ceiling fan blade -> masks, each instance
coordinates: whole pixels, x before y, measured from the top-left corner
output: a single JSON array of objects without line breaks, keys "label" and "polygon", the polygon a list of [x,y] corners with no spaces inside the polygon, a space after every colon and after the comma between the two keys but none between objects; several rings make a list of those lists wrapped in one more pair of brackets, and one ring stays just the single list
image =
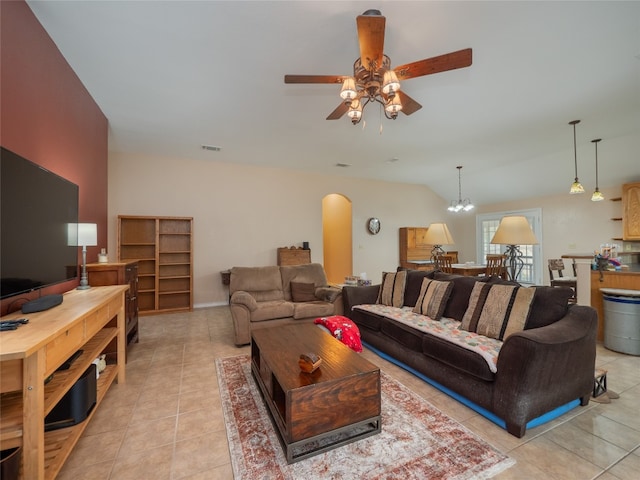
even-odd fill
[{"label": "ceiling fan blade", "polygon": [[340,75],[341,76],[335,75],[285,75],[284,80],[285,84],[342,84],[345,78],[348,78],[348,76]]},{"label": "ceiling fan blade", "polygon": [[362,65],[369,70],[371,64],[375,63],[377,69],[382,65],[382,61],[384,45],[385,23],[385,17],[377,10],[369,10],[357,17],[357,26],[360,49],[360,57]]},{"label": "ceiling fan blade", "polygon": [[349,109],[344,102],[341,102],[339,106],[325,119],[328,120],[333,120],[340,119]]},{"label": "ceiling fan blade", "polygon": [[400,96],[400,100],[402,104],[402,112],[407,115],[410,115],[418,110],[422,108],[422,105],[420,104],[401,90],[399,90],[396,94]]},{"label": "ceiling fan blade", "polygon": [[395,67],[394,70],[399,80],[404,80],[421,76],[438,73],[451,70],[467,67],[472,64],[472,48],[466,49],[454,52]]}]

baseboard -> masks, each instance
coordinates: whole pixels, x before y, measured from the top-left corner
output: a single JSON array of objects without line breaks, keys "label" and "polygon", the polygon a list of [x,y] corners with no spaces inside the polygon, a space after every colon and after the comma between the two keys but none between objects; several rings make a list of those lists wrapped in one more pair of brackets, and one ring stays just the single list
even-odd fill
[{"label": "baseboard", "polygon": [[[506,430],[506,422],[493,413],[428,377],[411,367],[363,341],[362,345],[374,352],[382,358],[402,368],[418,377],[449,396],[463,404],[502,428]],[[546,413],[528,422],[526,426],[527,429],[536,427],[548,422],[558,417],[580,405],[580,399],[576,399],[568,403]]]}]

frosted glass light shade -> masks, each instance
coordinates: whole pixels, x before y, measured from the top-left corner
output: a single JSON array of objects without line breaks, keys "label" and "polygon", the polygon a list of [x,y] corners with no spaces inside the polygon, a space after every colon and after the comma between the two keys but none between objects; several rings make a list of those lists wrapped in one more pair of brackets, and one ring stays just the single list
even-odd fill
[{"label": "frosted glass light shade", "polygon": [[604,200],[604,196],[603,195],[599,190],[597,187],[592,195],[591,200],[595,202]]},{"label": "frosted glass light shade", "polygon": [[580,194],[585,192],[584,188],[578,180],[577,177],[574,182],[572,184],[570,190],[570,194]]}]

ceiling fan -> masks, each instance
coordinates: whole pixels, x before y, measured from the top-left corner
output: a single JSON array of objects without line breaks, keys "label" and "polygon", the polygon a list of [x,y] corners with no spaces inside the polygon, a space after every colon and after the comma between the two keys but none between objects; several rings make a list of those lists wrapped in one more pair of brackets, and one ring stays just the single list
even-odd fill
[{"label": "ceiling fan", "polygon": [[390,58],[383,53],[385,26],[385,18],[379,10],[371,9],[356,17],[360,50],[360,57],[355,62],[353,68],[353,76],[341,75],[285,75],[284,80],[286,84],[320,83],[325,84],[342,84],[340,95],[343,101],[327,118],[327,120],[340,119],[346,112],[354,125],[359,123],[362,117],[362,111],[367,104],[376,102],[383,106],[385,116],[390,119],[396,119],[399,111],[409,115],[423,107],[400,89],[400,81],[422,76],[470,66],[472,62],[472,49],[469,48],[391,68]]}]

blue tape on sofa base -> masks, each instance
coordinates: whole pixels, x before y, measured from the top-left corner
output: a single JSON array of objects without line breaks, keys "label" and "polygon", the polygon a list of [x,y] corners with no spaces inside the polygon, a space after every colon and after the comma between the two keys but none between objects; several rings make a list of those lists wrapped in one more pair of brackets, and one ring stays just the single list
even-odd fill
[{"label": "blue tape on sofa base", "polygon": [[[502,428],[506,430],[506,422],[491,412],[428,377],[411,367],[381,351],[363,341],[363,345],[384,359],[410,372],[436,388],[451,397],[473,410]],[[580,400],[576,399],[568,403],[546,413],[528,422],[526,426],[527,429],[539,426],[562,415],[567,412],[580,405]]]}]

